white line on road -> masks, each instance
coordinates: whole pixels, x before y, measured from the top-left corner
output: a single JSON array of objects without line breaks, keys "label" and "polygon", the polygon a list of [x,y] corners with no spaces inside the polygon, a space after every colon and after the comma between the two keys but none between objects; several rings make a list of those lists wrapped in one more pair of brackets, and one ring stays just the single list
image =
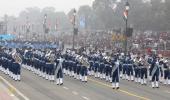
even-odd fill
[{"label": "white line on road", "polygon": [[14,95],[15,94],[11,94],[9,95],[13,97]]},{"label": "white line on road", "polygon": [[24,100],[29,100],[29,98],[25,96],[25,95],[15,88],[15,87],[2,77],[0,75],[0,79],[2,79],[5,83],[6,84],[11,88],[13,89],[11,90],[13,90],[19,94],[20,96],[24,98]]},{"label": "white line on road", "polygon": [[90,100],[90,99],[84,96],[81,97],[86,100]]},{"label": "white line on road", "polygon": [[63,87],[64,89],[69,90],[69,88],[65,87]]},{"label": "white line on road", "polygon": [[165,91],[166,93],[170,93],[169,91]]},{"label": "white line on road", "polygon": [[71,92],[75,95],[78,95],[78,92],[74,91]]}]

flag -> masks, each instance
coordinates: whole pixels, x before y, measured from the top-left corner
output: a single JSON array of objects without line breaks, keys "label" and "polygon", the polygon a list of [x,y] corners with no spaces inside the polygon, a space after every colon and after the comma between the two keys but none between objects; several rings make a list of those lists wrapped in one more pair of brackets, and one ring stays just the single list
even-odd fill
[{"label": "flag", "polygon": [[127,20],[128,16],[128,11],[126,9],[123,14],[124,19]]},{"label": "flag", "polygon": [[79,25],[80,23],[80,27],[85,28],[85,17],[81,17],[80,20]]},{"label": "flag", "polygon": [[58,19],[57,21],[56,19],[55,30],[57,31],[59,23]]},{"label": "flag", "polygon": [[75,25],[75,20],[74,16],[73,16],[69,17],[69,18],[72,25]]}]

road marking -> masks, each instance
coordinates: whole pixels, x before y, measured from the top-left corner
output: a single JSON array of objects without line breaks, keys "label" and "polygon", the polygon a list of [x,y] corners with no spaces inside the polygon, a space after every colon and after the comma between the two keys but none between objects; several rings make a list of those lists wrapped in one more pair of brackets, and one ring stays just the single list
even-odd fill
[{"label": "road marking", "polygon": [[64,89],[69,90],[69,88],[65,87],[63,87]]},{"label": "road marking", "polygon": [[15,94],[11,94],[9,95],[13,97],[14,95]]},{"label": "road marking", "polygon": [[165,91],[166,93],[170,93],[169,91]]},{"label": "road marking", "polygon": [[[152,100],[150,99],[142,96],[136,95],[138,94],[131,93],[125,90],[121,89],[117,90],[119,91],[130,96],[136,97],[141,99],[142,100]],[[112,88],[112,86],[108,85],[98,81],[96,81],[90,78],[87,79],[91,81],[99,84],[107,87]]]},{"label": "road marking", "polygon": [[2,82],[6,82],[4,83],[6,84],[10,87],[8,88],[11,93],[12,94],[16,92],[17,94],[24,98],[24,100],[29,100],[29,98],[27,97],[22,93],[18,90],[11,84],[1,76],[0,75],[0,79],[4,81]]},{"label": "road marking", "polygon": [[86,100],[90,100],[90,99],[84,96],[81,97]]},{"label": "road marking", "polygon": [[78,92],[74,91],[71,92],[75,95],[78,95]]}]

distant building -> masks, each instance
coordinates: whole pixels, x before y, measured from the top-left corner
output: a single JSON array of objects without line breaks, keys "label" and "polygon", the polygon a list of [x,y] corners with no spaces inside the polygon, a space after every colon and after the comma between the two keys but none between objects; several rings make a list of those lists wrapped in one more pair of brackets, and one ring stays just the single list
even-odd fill
[{"label": "distant building", "polygon": [[1,21],[0,19],[0,34],[6,34],[6,26],[4,22],[5,21]]}]

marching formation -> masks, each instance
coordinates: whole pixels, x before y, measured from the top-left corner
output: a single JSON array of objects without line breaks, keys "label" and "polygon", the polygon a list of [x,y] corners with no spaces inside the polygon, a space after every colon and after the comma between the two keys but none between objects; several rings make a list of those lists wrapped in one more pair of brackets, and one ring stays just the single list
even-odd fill
[{"label": "marching formation", "polygon": [[2,50],[1,48],[0,55],[0,72],[1,70],[4,74],[9,75],[12,79],[16,81],[20,81],[21,77],[20,75],[21,73],[20,68],[21,70],[21,64],[22,60],[20,59],[18,54],[16,50],[16,49],[3,48]]},{"label": "marching formation", "polygon": [[112,89],[119,89],[119,85],[120,79],[131,81],[133,81],[142,85],[147,85],[150,81],[152,88],[159,88],[159,83],[162,83],[166,85],[170,85],[170,67],[168,63],[168,59],[164,58],[160,55],[153,54],[147,55],[142,54],[138,53],[129,53],[125,54],[121,52],[117,52],[113,51],[111,52],[107,52],[103,50],[89,51],[83,50],[85,51],[67,49],[66,51],[63,51],[55,49],[35,49],[31,48],[15,49],[11,49],[4,48],[6,49],[1,49],[0,58],[0,70],[11,77],[15,80],[20,80],[21,66],[24,68],[45,79],[56,83],[58,85],[63,85],[63,73],[67,76],[72,77],[77,80],[84,82],[88,81],[87,77],[93,76],[96,78],[112,83]]},{"label": "marching formation", "polygon": [[57,85],[62,85],[63,83],[63,77],[62,68],[64,59],[63,58],[61,54],[60,55],[60,51],[51,50],[47,49],[49,50],[40,50],[26,49],[22,52],[23,54],[23,65],[22,63],[23,68],[27,69],[31,71],[35,74],[41,77],[42,77],[47,80],[51,81],[55,81]]},{"label": "marching formation", "polygon": [[152,54],[148,55],[140,54],[128,53],[126,56],[124,53],[116,52],[108,53],[110,52],[99,51],[95,52],[93,51],[88,53],[86,52],[79,53],[75,51],[68,50],[67,52],[66,50],[64,65],[63,70],[66,75],[72,76],[76,79],[87,82],[87,75],[102,79],[108,82],[111,82],[112,84],[113,89],[119,89],[119,84],[120,78],[130,81],[133,81],[142,85],[147,85],[148,82],[151,82],[151,86],[154,88],[159,88],[159,83],[162,83],[166,85],[170,85],[170,67],[168,63],[168,59],[164,58],[160,55]]}]

